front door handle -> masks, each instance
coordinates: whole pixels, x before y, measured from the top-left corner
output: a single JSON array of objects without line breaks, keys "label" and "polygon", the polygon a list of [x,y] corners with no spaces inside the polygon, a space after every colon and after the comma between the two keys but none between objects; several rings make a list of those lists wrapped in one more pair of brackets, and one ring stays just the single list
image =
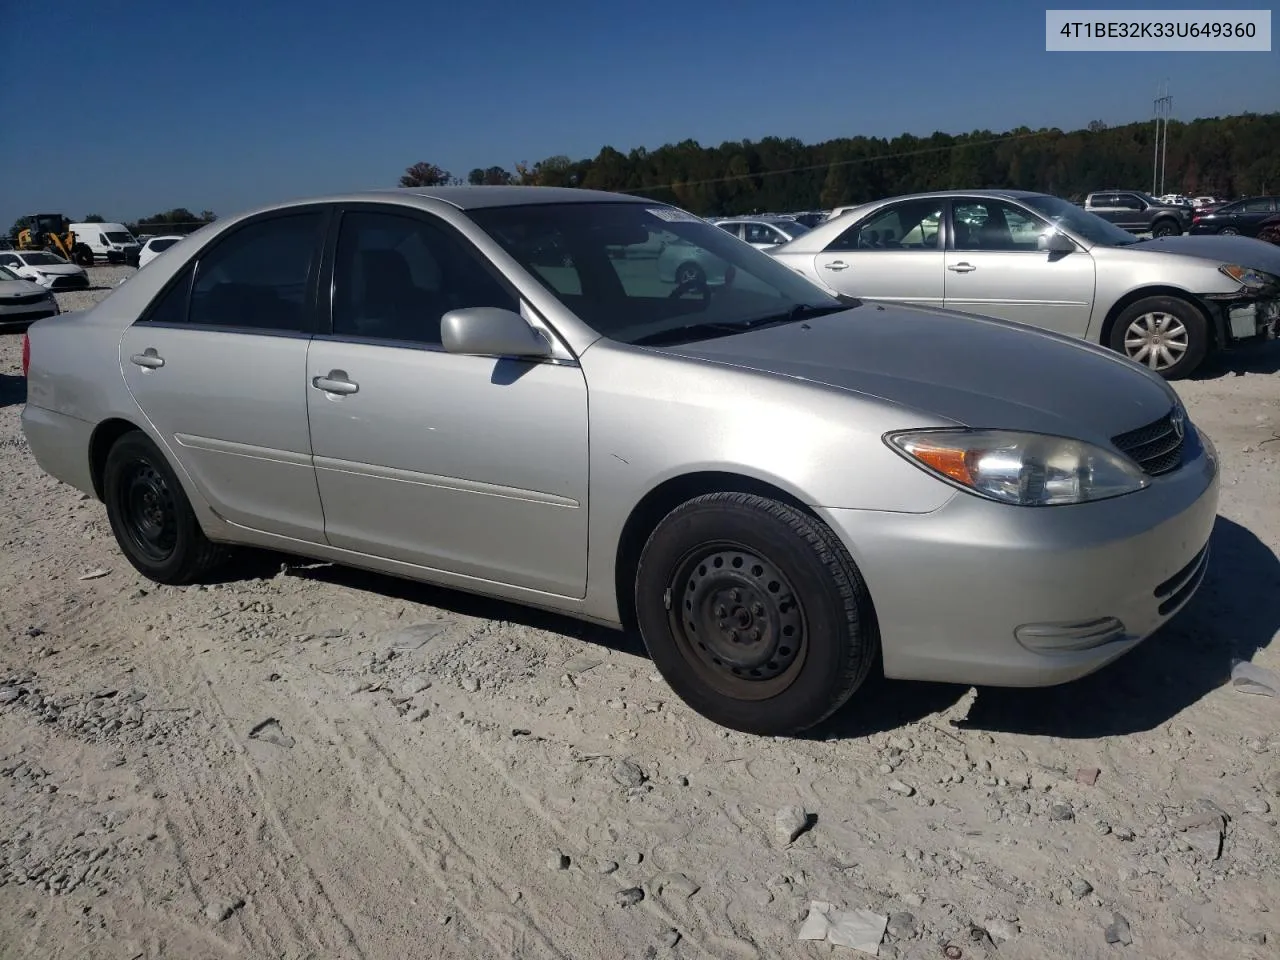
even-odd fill
[{"label": "front door handle", "polygon": [[130,361],[134,364],[145,369],[157,369],[165,366],[165,360],[159,356],[155,348],[148,347],[140,354],[135,354],[130,357]]},{"label": "front door handle", "polygon": [[359,385],[349,379],[345,371],[341,370],[331,370],[327,375],[314,377],[312,381],[313,387],[330,394],[345,396],[354,394],[359,391]]},{"label": "front door handle", "polygon": [[961,262],[954,264],[948,265],[947,269],[959,273],[964,273],[971,272],[977,269],[977,268],[967,262]]},{"label": "front door handle", "polygon": [[848,265],[845,261],[836,260],[828,263],[824,265],[826,269],[836,271],[847,269]]}]

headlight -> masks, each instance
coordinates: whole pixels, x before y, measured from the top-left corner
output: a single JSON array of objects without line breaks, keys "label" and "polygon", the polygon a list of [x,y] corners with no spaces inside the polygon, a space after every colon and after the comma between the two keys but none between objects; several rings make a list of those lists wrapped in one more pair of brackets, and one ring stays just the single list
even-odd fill
[{"label": "headlight", "polygon": [[1135,463],[1120,455],[1079,440],[1039,434],[997,430],[973,430],[964,428],[900,432],[885,437],[892,447],[915,464],[975,494],[1004,503],[1025,506],[1046,506],[1082,503],[1116,497],[1146,488],[1151,482]]},{"label": "headlight", "polygon": [[1259,290],[1272,285],[1280,284],[1280,279],[1273,275],[1257,269],[1231,264],[1219,266],[1221,272],[1250,290]]}]

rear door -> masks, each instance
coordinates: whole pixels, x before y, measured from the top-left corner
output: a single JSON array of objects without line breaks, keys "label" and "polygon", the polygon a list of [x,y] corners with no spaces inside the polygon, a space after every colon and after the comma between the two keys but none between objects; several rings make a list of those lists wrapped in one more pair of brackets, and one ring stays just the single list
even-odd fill
[{"label": "rear door", "polygon": [[269,214],[241,223],[217,239],[171,281],[121,339],[120,368],[133,397],[174,460],[183,467],[205,499],[224,518],[241,526],[310,542],[323,543],[323,520],[311,454],[306,402],[306,367],[308,343],[315,326],[315,291],[329,207],[318,205]]},{"label": "rear door", "polygon": [[945,259],[945,306],[949,309],[1025,323],[1079,338],[1087,332],[1094,294],[1094,261],[1089,253],[1078,247],[1067,255],[1038,250],[1038,236],[1053,230],[1053,226],[1024,208],[1006,201],[982,198],[956,198],[951,201],[951,226]]},{"label": "rear door", "polygon": [[941,244],[944,200],[940,198],[921,198],[901,201],[878,209],[852,223],[825,249],[815,256],[815,274],[822,282],[841,293],[851,296],[941,306],[944,299],[944,254]]}]

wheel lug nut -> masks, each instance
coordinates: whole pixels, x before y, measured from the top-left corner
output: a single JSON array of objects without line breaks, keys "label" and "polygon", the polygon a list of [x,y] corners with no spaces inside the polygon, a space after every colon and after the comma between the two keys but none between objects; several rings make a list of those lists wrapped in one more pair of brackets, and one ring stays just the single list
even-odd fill
[{"label": "wheel lug nut", "polygon": [[728,627],[728,622],[724,619],[720,619],[718,622],[718,627],[723,630]]},{"label": "wheel lug nut", "polygon": [[757,629],[753,629],[750,633],[750,639],[753,641],[758,641],[760,638],[760,631]]},{"label": "wheel lug nut", "polygon": [[740,601],[740,592],[737,588],[731,591],[731,599],[735,602]]},{"label": "wheel lug nut", "polygon": [[752,611],[755,616],[763,616],[764,612],[763,604],[757,602],[752,606]]},{"label": "wheel lug nut", "polygon": [[727,616],[727,608],[722,604],[716,606],[715,612],[716,616],[722,618]]}]

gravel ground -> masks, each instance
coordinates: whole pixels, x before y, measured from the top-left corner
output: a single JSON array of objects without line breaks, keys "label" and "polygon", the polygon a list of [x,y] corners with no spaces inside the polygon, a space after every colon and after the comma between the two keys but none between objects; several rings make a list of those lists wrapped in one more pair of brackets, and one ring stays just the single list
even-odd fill
[{"label": "gravel ground", "polygon": [[[20,335],[0,337],[0,493],[11,506],[0,520],[0,631],[0,956],[40,958],[726,958],[859,957],[848,947],[797,940],[810,900],[887,917],[879,957],[1275,958],[1280,942],[1280,700],[1241,693],[1226,682],[1235,657],[1280,671],[1278,442],[1280,343],[1219,365],[1178,389],[1222,453],[1225,481],[1212,570],[1196,599],[1170,627],[1097,676],[1050,691],[1008,691],[875,681],[814,738],[762,740],[717,729],[676,702],[632,640],[574,622],[384,577],[261,555],[239,561],[218,584],[176,590],[142,581],[116,551],[101,505],[39,473],[21,438]],[[97,290],[60,297],[66,310],[100,299],[129,268],[94,268]]]}]

